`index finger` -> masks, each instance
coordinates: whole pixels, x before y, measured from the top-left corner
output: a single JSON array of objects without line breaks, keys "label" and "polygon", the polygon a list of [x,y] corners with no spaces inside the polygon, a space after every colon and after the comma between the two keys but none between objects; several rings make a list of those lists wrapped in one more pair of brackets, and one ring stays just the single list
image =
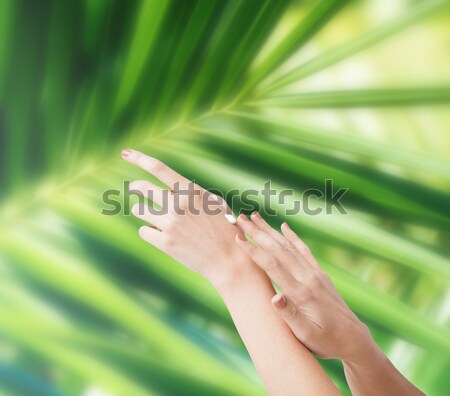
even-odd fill
[{"label": "index finger", "polygon": [[177,182],[180,187],[186,188],[192,182],[179,174],[158,159],[148,156],[136,150],[126,149],[121,152],[122,157],[129,162],[141,168],[156,177],[171,189],[173,190]]}]

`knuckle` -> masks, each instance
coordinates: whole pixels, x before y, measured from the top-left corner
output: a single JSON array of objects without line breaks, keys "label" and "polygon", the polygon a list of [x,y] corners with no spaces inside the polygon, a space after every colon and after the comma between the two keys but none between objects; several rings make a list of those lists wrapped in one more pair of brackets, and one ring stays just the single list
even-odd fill
[{"label": "knuckle", "polygon": [[270,256],[266,258],[266,268],[269,270],[274,270],[279,267],[279,261],[275,258],[276,257]]},{"label": "knuckle", "polygon": [[281,244],[281,249],[284,251],[290,250],[294,250],[296,248],[288,241],[286,241]]},{"label": "knuckle", "polygon": [[140,166],[143,168],[153,172],[159,172],[163,171],[165,167],[164,163],[157,159],[145,156],[141,156],[138,161]]},{"label": "knuckle", "polygon": [[306,245],[302,244],[299,248],[299,250],[302,255],[307,257],[312,256],[312,254],[310,248]]},{"label": "knuckle", "polygon": [[268,245],[267,247],[272,250],[283,250],[283,248],[278,242],[274,240],[269,240],[267,244]]},{"label": "knuckle", "polygon": [[161,161],[156,159],[152,159],[150,162],[150,168],[154,171],[159,173],[164,171],[166,167],[166,165],[162,162]]}]

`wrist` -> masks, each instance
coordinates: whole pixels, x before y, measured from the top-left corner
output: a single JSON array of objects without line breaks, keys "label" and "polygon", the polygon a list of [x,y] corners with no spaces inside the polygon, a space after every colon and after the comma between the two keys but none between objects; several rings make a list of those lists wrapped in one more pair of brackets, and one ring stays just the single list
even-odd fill
[{"label": "wrist", "polygon": [[348,369],[362,370],[363,369],[369,369],[381,363],[382,365],[387,358],[371,336],[370,332],[367,327],[363,325],[365,327],[364,334],[359,341],[356,346],[355,351],[351,356],[346,357],[343,361],[344,366]]},{"label": "wrist", "polygon": [[[254,282],[257,282],[263,279],[267,279],[267,275],[251,260],[247,257],[243,256],[237,260],[233,260],[232,269],[218,273],[208,278],[209,281],[222,297],[225,295],[232,294],[237,288],[245,287]],[[227,264],[231,267],[230,263]]]}]

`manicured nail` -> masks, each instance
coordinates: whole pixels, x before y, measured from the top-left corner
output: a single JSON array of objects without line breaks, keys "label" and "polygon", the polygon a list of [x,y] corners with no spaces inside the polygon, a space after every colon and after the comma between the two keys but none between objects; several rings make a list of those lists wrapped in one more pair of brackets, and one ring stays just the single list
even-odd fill
[{"label": "manicured nail", "polygon": [[277,294],[273,301],[275,306],[279,307],[277,308],[282,308],[286,306],[287,302],[286,298],[283,295]]},{"label": "manicured nail", "polygon": [[240,232],[237,234],[238,239],[240,239],[242,241],[247,241],[247,240],[244,234]]},{"label": "manicured nail", "polygon": [[243,214],[242,213],[239,217],[241,218],[241,220],[245,221],[249,221],[247,217]]},{"label": "manicured nail", "polygon": [[126,158],[127,157],[131,154],[131,150],[127,149],[125,149],[121,151],[121,153],[122,157]]}]

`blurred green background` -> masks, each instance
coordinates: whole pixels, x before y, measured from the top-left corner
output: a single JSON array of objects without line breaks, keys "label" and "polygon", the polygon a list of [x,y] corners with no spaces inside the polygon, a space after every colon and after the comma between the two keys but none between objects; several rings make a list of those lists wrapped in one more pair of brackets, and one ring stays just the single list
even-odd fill
[{"label": "blurred green background", "polygon": [[[261,383],[220,299],[209,284],[139,239],[136,218],[101,215],[103,191],[123,188],[123,181],[146,176],[120,159],[120,148],[136,148],[155,156],[207,188],[260,188],[269,178],[276,187],[294,189],[298,197],[306,188],[323,187],[324,179],[333,179],[336,187],[351,188],[343,200],[349,215],[295,216],[287,220],[307,242],[350,306],[367,322],[380,345],[403,374],[430,395],[450,395],[450,268],[449,264],[450,162],[450,1],[434,0],[345,1],[181,0],[0,0],[0,395],[138,396],[143,395],[264,395]],[[344,394],[349,394],[339,361],[321,362]],[[267,217],[277,227],[285,217]]]}]

